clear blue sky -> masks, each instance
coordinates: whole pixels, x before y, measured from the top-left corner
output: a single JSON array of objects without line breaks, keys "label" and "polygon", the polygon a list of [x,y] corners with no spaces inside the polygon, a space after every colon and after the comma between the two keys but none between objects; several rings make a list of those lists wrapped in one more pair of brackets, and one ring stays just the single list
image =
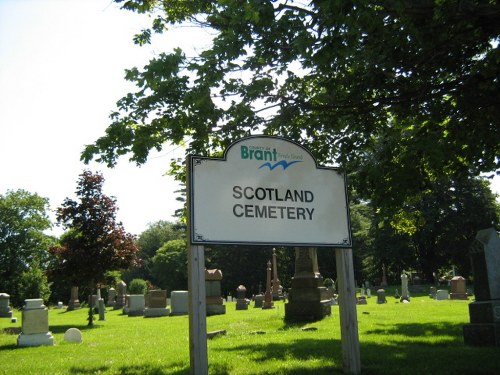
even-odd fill
[{"label": "clear blue sky", "polygon": [[[140,169],[123,157],[112,171],[99,164],[86,166],[78,160],[84,145],[94,142],[104,131],[109,123],[108,116],[115,108],[116,101],[134,88],[124,80],[124,69],[135,66],[142,67],[157,53],[179,46],[193,55],[200,44],[209,42],[208,32],[184,28],[172,30],[148,48],[133,45],[132,36],[148,23],[147,17],[121,10],[109,0],[0,0],[0,193],[21,188],[50,199],[52,209],[58,207],[66,197],[73,197],[78,176],[84,168],[102,172],[105,178],[104,193],[116,197],[119,209],[118,217],[128,232],[139,234],[146,228],[148,223],[160,220],[171,220],[175,209],[180,207],[173,192],[179,187],[171,177],[164,176],[171,158],[184,158],[183,150],[171,148],[155,155]],[[494,188],[499,193],[500,185],[497,178]],[[59,234],[63,231],[57,228],[54,234]]]}]

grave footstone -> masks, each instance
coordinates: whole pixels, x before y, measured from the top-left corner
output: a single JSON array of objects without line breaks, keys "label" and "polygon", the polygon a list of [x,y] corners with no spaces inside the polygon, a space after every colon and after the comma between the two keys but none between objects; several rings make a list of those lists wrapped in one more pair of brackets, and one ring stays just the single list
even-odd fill
[{"label": "grave footstone", "polygon": [[171,314],[169,315],[187,315],[188,313],[188,291],[172,291],[171,294]]},{"label": "grave footstone", "polygon": [[472,263],[472,267],[474,276],[474,284],[476,301],[469,304],[469,309],[470,323],[463,325],[464,342],[468,345],[479,346],[500,346],[500,239],[494,228],[489,228],[478,232],[469,252]]},{"label": "grave footstone", "polygon": [[170,315],[170,310],[167,306],[167,290],[150,290],[147,295],[146,302],[147,307],[144,310],[144,317],[159,317],[166,316]]},{"label": "grave footstone", "polygon": [[10,295],[6,293],[0,293],[0,317],[12,318],[12,310],[10,304]]},{"label": "grave footstone", "polygon": [[48,317],[48,309],[43,304],[43,299],[26,299],[23,307],[22,316],[22,326],[21,333],[17,339],[17,346],[24,347],[31,346],[54,345],[54,340],[52,334],[49,330]]}]

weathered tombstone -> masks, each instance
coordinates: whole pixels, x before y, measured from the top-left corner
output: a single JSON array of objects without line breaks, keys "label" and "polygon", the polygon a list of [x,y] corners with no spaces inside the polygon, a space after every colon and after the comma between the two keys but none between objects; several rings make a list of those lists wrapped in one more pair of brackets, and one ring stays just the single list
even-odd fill
[{"label": "weathered tombstone", "polygon": [[470,254],[474,276],[474,282],[476,301],[469,304],[469,309],[470,323],[463,325],[464,342],[468,345],[481,346],[500,346],[500,239],[494,228],[491,228],[479,231],[470,249]]},{"label": "weathered tombstone", "polygon": [[371,289],[369,288],[366,289],[366,294],[367,298],[371,298]]},{"label": "weathered tombstone", "polygon": [[362,305],[367,304],[367,300],[365,295],[362,295],[357,298],[357,304]]},{"label": "weathered tombstone", "polygon": [[114,288],[109,288],[108,291],[108,293],[106,305],[108,307],[112,307],[115,305],[116,291]]},{"label": "weathered tombstone", "polygon": [[43,304],[43,299],[26,299],[23,307],[22,316],[22,330],[17,339],[17,346],[23,347],[28,346],[54,345],[54,340],[52,334],[49,330],[48,317],[48,309]]},{"label": "weathered tombstone", "polygon": [[386,294],[385,289],[378,289],[377,292],[377,304],[380,304],[387,303],[386,296]]},{"label": "weathered tombstone", "polygon": [[116,300],[114,304],[114,309],[120,309],[124,308],[126,303],[127,287],[126,283],[124,281],[120,281],[117,285],[117,291]]},{"label": "weathered tombstone", "polygon": [[70,328],[65,332],[64,337],[64,341],[70,342],[74,342],[81,343],[82,341],[82,334],[80,330],[76,328]]},{"label": "weathered tombstone", "polygon": [[150,290],[147,295],[146,300],[146,306],[147,306],[144,310],[144,317],[159,317],[166,316],[170,315],[170,310],[167,306],[167,290]]},{"label": "weathered tombstone", "polygon": [[57,309],[62,309],[63,307],[63,302],[59,301],[57,304]]},{"label": "weathered tombstone", "polygon": [[449,298],[448,290],[437,290],[435,299],[438,300],[448,300]]},{"label": "weathered tombstone", "polygon": [[262,294],[257,294],[254,298],[254,308],[261,308],[263,307],[264,299],[264,295]]},{"label": "weathered tombstone", "polygon": [[451,282],[451,286],[450,299],[455,300],[466,300],[468,299],[466,286],[466,280],[461,276],[456,276],[452,278]]},{"label": "weathered tombstone", "polygon": [[317,257],[317,252],[315,247],[303,248],[295,247],[295,271],[291,283],[291,289],[288,296],[289,302],[285,304],[285,319],[295,321],[304,321],[319,320],[331,314],[331,306],[330,299],[327,298],[326,288],[323,284],[323,279],[319,272]]},{"label": "weathered tombstone", "polygon": [[0,293],[0,317],[4,317],[11,318],[12,316],[12,310],[10,306],[10,295],[6,293]]},{"label": "weathered tombstone", "polygon": [[218,269],[205,269],[205,279],[206,301],[206,315],[208,316],[226,314],[226,307],[224,304],[224,298],[223,300],[221,289],[222,271]]},{"label": "weathered tombstone", "polygon": [[99,298],[97,302],[98,306],[99,319],[100,321],[104,321],[106,320],[105,317],[106,310],[104,300],[103,298]]},{"label": "weathered tombstone", "polygon": [[145,302],[145,298],[143,294],[138,294],[136,295],[129,295],[127,296],[128,302],[128,309],[127,314],[129,317],[132,316],[143,316],[144,314]]},{"label": "weathered tombstone", "polygon": [[77,286],[73,286],[71,289],[71,294],[67,309],[69,311],[73,310],[78,309],[81,307],[78,295],[78,288]]},{"label": "weathered tombstone", "polygon": [[241,285],[240,284],[236,290],[237,294],[236,306],[236,310],[247,310],[248,308],[249,301],[246,297],[246,292],[247,290],[245,286]]},{"label": "weathered tombstone", "polygon": [[409,301],[410,299],[408,287],[408,276],[403,271],[403,274],[401,276],[401,287],[402,291],[401,294],[400,301],[407,300],[405,301]]},{"label": "weathered tombstone", "polygon": [[271,263],[272,262],[268,261],[266,271],[267,278],[266,281],[266,290],[264,296],[264,301],[262,307],[264,309],[270,309],[274,308],[274,305],[272,296],[271,275]]},{"label": "weathered tombstone", "polygon": [[171,310],[172,310],[170,315],[187,315],[188,313],[188,291],[172,291],[171,294]]},{"label": "weathered tombstone", "polygon": [[387,281],[386,268],[385,264],[382,264],[382,280],[380,284],[380,286],[386,286],[388,285]]},{"label": "weathered tombstone", "polygon": [[429,296],[430,298],[435,299],[436,297],[437,290],[436,287],[432,286],[430,287]]},{"label": "weathered tombstone", "polygon": [[272,254],[273,276],[271,289],[272,287],[272,296],[273,300],[282,300],[283,298],[283,292],[282,294],[283,289],[278,278],[277,265],[277,260],[276,249],[274,248],[273,247]]}]

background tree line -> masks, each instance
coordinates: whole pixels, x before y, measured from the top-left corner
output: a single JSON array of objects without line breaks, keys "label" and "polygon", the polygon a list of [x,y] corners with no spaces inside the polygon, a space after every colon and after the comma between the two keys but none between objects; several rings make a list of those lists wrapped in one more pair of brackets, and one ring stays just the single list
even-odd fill
[{"label": "background tree line", "polygon": [[[133,279],[144,280],[151,287],[170,290],[187,290],[187,249],[186,228],[182,222],[157,221],[133,240],[132,253],[137,259],[116,264],[104,264],[100,271],[95,268],[96,255],[92,256],[90,250],[77,245],[82,251],[63,247],[74,243],[77,231],[74,226],[58,239],[43,233],[52,226],[47,214],[48,200],[23,190],[8,192],[0,197],[0,290],[10,294],[15,305],[20,306],[25,298],[42,298],[53,303],[68,300],[71,286],[80,286],[83,302],[97,283],[113,287],[120,278],[130,285]],[[390,223],[390,218],[381,216],[371,204],[353,196],[350,206],[356,281],[360,283],[368,279],[373,285],[381,282],[383,265],[390,283],[398,283],[402,270],[418,272],[429,283],[435,282],[435,276],[444,276],[455,266],[458,273],[474,282],[467,252],[477,230],[493,226],[497,228],[500,218],[500,208],[485,179],[467,179],[463,181],[441,181],[415,205],[423,224],[410,232],[395,229]],[[249,295],[265,290],[267,262],[272,259],[272,246],[212,246],[206,248],[206,268],[220,268],[223,273],[222,288],[224,295],[234,294],[239,284],[246,285]],[[292,248],[277,247],[278,275],[284,288],[289,288],[294,269],[294,252]],[[321,275],[336,280],[335,258],[333,248],[318,248],[318,258]],[[72,262],[61,262],[61,251],[71,258]],[[99,190],[103,181],[99,178],[91,186]],[[92,201],[90,208],[101,201]],[[94,246],[104,246],[102,242]],[[110,203],[105,196],[104,202]]]}]

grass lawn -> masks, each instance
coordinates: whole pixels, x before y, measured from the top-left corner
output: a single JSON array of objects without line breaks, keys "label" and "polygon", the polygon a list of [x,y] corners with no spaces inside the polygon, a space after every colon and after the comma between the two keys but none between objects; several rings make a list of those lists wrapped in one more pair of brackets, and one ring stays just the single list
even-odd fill
[{"label": "grass lawn", "polygon": [[[71,311],[49,309],[49,325],[55,341],[54,346],[20,348],[16,346],[18,332],[21,326],[21,311],[14,311],[19,322],[11,323],[9,318],[0,318],[0,374],[131,374],[140,375],[189,374],[189,347],[188,316],[151,318],[129,317],[108,307],[105,321],[96,321],[96,326],[90,329],[86,327],[86,309]],[[425,296],[412,298],[410,303],[404,304],[389,296],[387,304],[376,305],[376,296],[368,300],[368,305],[357,305],[362,374],[394,374],[500,374],[500,347],[470,347],[464,345],[462,325],[469,322],[468,305],[471,301],[435,301]],[[343,374],[338,306],[332,306],[332,315],[318,322],[293,325],[284,323],[284,302],[276,302],[273,310],[254,309],[252,303],[247,311],[235,311],[235,303],[227,303],[227,314],[207,318],[208,331],[224,329],[228,333],[208,341],[209,374]],[[64,332],[73,326],[83,331],[83,343],[70,343],[63,340]],[[311,331],[302,331],[303,326],[318,328]]]}]

